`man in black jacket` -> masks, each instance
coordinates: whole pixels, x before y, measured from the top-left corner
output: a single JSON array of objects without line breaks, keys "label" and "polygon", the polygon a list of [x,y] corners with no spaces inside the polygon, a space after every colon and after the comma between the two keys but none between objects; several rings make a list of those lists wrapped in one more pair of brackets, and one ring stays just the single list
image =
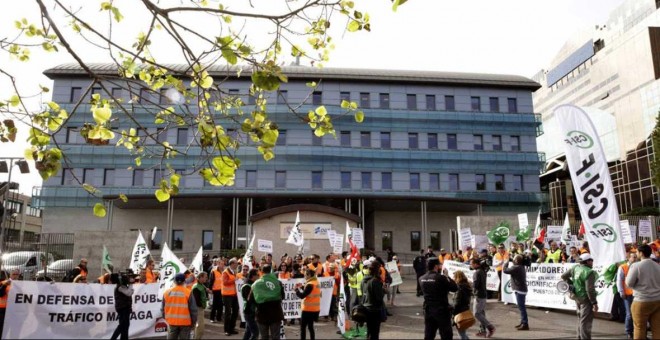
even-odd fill
[{"label": "man in black jacket", "polygon": [[426,258],[424,255],[424,250],[420,248],[420,253],[413,261],[413,267],[415,271],[416,275],[417,285],[417,291],[416,296],[422,296],[421,285],[420,287],[419,278],[425,273],[426,269]]},{"label": "man in black jacket", "polygon": [[486,286],[487,278],[486,268],[488,268],[488,264],[484,260],[486,259],[473,259],[471,262],[471,268],[475,270],[473,276],[473,287],[475,296],[474,309],[474,316],[480,323],[480,331],[475,335],[489,338],[494,334],[495,328],[486,318],[485,310],[487,299],[487,290]]},{"label": "man in black jacket", "polygon": [[132,312],[132,296],[134,292],[133,289],[128,286],[128,277],[123,277],[116,273],[112,273],[111,276],[111,282],[117,285],[114,292],[115,308],[118,315],[119,323],[112,336],[111,339],[114,340],[118,337],[122,340],[127,340],[130,326],[130,316]]},{"label": "man in black jacket", "polygon": [[521,315],[521,320],[520,324],[516,326],[516,329],[521,330],[529,330],[525,301],[527,292],[526,269],[523,263],[523,256],[519,254],[514,257],[513,266],[509,266],[510,263],[508,261],[504,263],[503,268],[504,273],[511,275],[511,287],[514,292],[516,298],[516,302]]},{"label": "man in black jacket", "polygon": [[447,296],[449,292],[456,292],[458,288],[457,284],[450,278],[439,273],[440,267],[440,262],[438,258],[429,258],[427,262],[428,272],[418,279],[424,296],[425,340],[434,339],[438,331],[442,340],[453,338],[451,318],[452,315]]}]

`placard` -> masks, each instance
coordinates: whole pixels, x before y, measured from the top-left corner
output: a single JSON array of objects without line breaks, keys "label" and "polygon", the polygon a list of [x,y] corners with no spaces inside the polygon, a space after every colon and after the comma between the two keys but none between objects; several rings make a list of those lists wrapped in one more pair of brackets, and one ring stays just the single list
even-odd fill
[{"label": "placard", "polygon": [[628,220],[621,220],[620,222],[621,232],[621,236],[624,244],[629,244],[633,243],[632,235],[631,234]]},{"label": "placard", "polygon": [[460,247],[462,250],[466,250],[468,246],[472,246],[472,236],[471,229],[469,228],[462,228],[461,227],[459,237],[460,235]]},{"label": "placard", "polygon": [[650,220],[640,220],[639,223],[639,236],[641,237],[645,237],[652,238],[652,224]]},{"label": "placard", "polygon": [[488,249],[489,240],[488,239],[486,235],[472,235],[472,248],[478,250],[476,251],[480,251],[483,249]]},{"label": "placard", "polygon": [[518,216],[519,230],[524,231],[528,229],[529,225],[527,213],[522,213],[524,214],[518,214]]},{"label": "placard", "polygon": [[394,286],[402,284],[402,278],[397,265],[396,261],[385,262],[385,268],[390,275],[392,279],[390,286]]},{"label": "placard", "polygon": [[269,240],[266,240],[258,239],[258,251],[262,252],[271,253],[273,252],[273,242]]},{"label": "placard", "polygon": [[552,240],[557,241],[561,241],[563,226],[548,226],[546,232],[546,234],[545,241],[548,242]]},{"label": "placard", "polygon": [[363,230],[359,228],[352,228],[352,239],[354,244],[355,244],[358,249],[362,249],[365,248]]},{"label": "placard", "polygon": [[[473,281],[473,275],[475,271],[471,268],[469,264],[453,261],[444,261],[443,270],[447,269],[449,277],[453,279],[455,271],[461,270],[467,277],[469,282],[472,283]],[[493,266],[487,273],[487,279],[486,286],[487,290],[494,291],[499,291],[499,286],[500,280],[496,270]]]},{"label": "placard", "polygon": [[333,252],[337,254],[341,254],[343,250],[343,245],[344,235],[342,234],[335,234],[334,237]]},{"label": "placard", "polygon": [[629,225],[631,235],[633,242],[633,243],[637,243],[637,226],[635,225]]},{"label": "placard", "polygon": [[336,232],[335,230],[330,229],[326,232],[330,245],[330,247],[334,247],[335,242],[335,238]]}]

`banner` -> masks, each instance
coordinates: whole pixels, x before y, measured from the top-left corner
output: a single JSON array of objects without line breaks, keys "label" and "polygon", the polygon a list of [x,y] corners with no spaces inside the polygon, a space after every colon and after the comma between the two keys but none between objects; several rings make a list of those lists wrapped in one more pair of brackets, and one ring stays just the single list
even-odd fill
[{"label": "banner", "polygon": [[554,110],[554,114],[558,121],[560,132],[557,142],[563,141],[576,199],[580,210],[585,228],[587,240],[593,257],[595,266],[607,266],[625,259],[625,250],[621,237],[621,229],[619,223],[619,216],[606,158],[597,132],[588,116],[581,108],[571,105],[561,105]]},{"label": "banner", "polygon": [[[443,269],[447,269],[449,277],[453,279],[454,272],[461,270],[467,277],[469,282],[472,283],[473,279],[474,270],[467,264],[459,262],[453,261],[445,261],[443,265]],[[497,272],[493,266],[487,273],[487,290],[492,291],[499,291],[500,280],[498,276]]]},{"label": "banner", "polygon": [[[305,279],[300,278],[298,279],[282,279],[278,280],[283,284],[285,294],[285,298],[282,302],[282,308],[284,312],[285,319],[293,319],[300,318],[302,313],[301,308],[302,299],[299,299],[295,293],[295,289],[294,288],[297,283],[305,284]],[[334,277],[320,277],[318,280],[318,285],[321,290],[321,307],[320,316],[328,316],[333,295]],[[243,299],[239,297],[239,312],[241,320],[244,321],[243,308],[244,303]],[[238,293],[243,285],[243,280],[239,278],[236,282],[236,287]]]},{"label": "banner", "polygon": [[463,226],[460,230],[460,235],[459,233],[460,239],[460,249],[465,251],[466,250],[468,246],[472,246],[472,236],[471,229],[469,228],[463,228]]},{"label": "banner", "polygon": [[[526,305],[539,307],[569,310],[575,310],[576,306],[574,300],[570,299],[568,294],[562,294],[556,288],[557,283],[561,280],[561,275],[577,264],[547,264],[533,264],[531,267],[527,267],[526,278],[527,278],[528,290],[526,297]],[[614,299],[612,285],[605,284],[601,271],[599,271],[599,276],[595,283],[596,288],[599,311],[607,313],[611,310],[613,300]],[[515,296],[511,288],[510,275],[502,273],[502,301],[515,304],[516,302]]]},{"label": "banner", "polygon": [[652,238],[652,224],[650,220],[640,220],[639,223],[639,236],[641,237],[645,237]]},{"label": "banner", "polygon": [[190,266],[189,269],[192,269],[193,273],[194,273],[195,277],[203,270],[203,246],[200,246],[200,248],[198,252],[192,261]]},{"label": "banner", "polygon": [[541,221],[540,217],[541,213],[541,210],[538,211],[536,222],[534,232],[533,239],[537,239],[540,235],[541,231]]},{"label": "banner", "polygon": [[169,248],[165,242],[161,253],[161,263],[159,285],[159,297],[163,295],[165,291],[173,286],[174,282],[175,275],[179,273],[183,273],[187,270],[184,265],[180,260]]},{"label": "banner", "polygon": [[273,252],[273,242],[269,240],[265,240],[259,239],[258,242],[258,251],[262,252],[271,253]]},{"label": "banner", "polygon": [[624,244],[629,244],[633,243],[633,238],[631,232],[630,226],[628,220],[622,220],[620,221],[621,233],[622,239]]},{"label": "banner", "polygon": [[404,282],[402,282],[402,278],[397,265],[396,261],[385,262],[385,268],[390,275],[392,279],[392,283],[389,285],[392,286],[400,285]]},{"label": "banner", "polygon": [[[114,300],[115,285],[58,283],[27,281],[14,281],[8,297],[8,303],[4,323],[2,339],[110,339],[118,323],[118,315],[115,311]],[[158,294],[158,284],[138,284],[132,286],[135,290],[133,297],[133,312],[130,318],[129,338],[149,337],[164,337],[167,333],[167,325],[161,317],[161,301]]]},{"label": "banner", "polygon": [[527,213],[522,213],[524,214],[518,214],[519,230],[524,231],[525,231],[528,229],[529,225]]},{"label": "banner", "polygon": [[130,263],[129,268],[133,270],[134,273],[140,273],[140,269],[144,268],[146,265],[146,263],[150,256],[150,252],[144,239],[140,231],[138,231],[138,236],[132,252],[131,262]]}]

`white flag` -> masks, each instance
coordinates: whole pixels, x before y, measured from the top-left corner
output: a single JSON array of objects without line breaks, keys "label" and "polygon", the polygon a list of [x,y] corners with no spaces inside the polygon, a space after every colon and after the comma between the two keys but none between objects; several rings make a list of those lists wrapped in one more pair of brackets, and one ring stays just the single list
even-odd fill
[{"label": "white flag", "polygon": [[572,105],[562,105],[553,110],[559,124],[559,134],[554,142],[564,144],[566,156],[572,181],[585,229],[585,233],[594,261],[594,267],[607,266],[625,259],[625,249],[621,237],[621,231],[617,206],[607,162],[598,134],[587,114],[583,109]]},{"label": "white flag", "polygon": [[156,237],[158,228],[159,227],[155,226],[154,227],[151,234],[151,241],[154,241]]},{"label": "white flag", "polygon": [[183,273],[187,270],[184,265],[180,260],[169,248],[166,243],[164,243],[161,255],[162,259],[161,260],[160,274],[159,287],[159,296],[163,295],[165,291],[173,286],[174,282],[175,275],[179,273]]},{"label": "white flag", "polygon": [[304,243],[303,234],[300,225],[299,210],[297,213],[295,222],[293,227],[286,242],[286,243],[295,245],[299,247],[301,247]]},{"label": "white flag", "polygon": [[256,235],[255,233],[252,238],[243,258],[242,264],[244,265],[248,265],[251,270],[252,268],[252,259],[254,243]]},{"label": "white flag", "polygon": [[536,221],[536,223],[534,231],[534,235],[533,239],[535,240],[536,239],[540,236],[541,228],[541,221],[540,217],[541,213],[541,210],[539,210]]},{"label": "white flag", "polygon": [[571,240],[570,234],[571,236],[570,224],[568,214],[566,213],[562,231],[562,242],[566,243],[567,242]]},{"label": "white flag", "polygon": [[344,276],[340,274],[340,283],[338,291],[339,291],[340,297],[338,304],[337,326],[342,335],[345,333],[346,317],[346,301],[344,289],[343,290],[344,284]]},{"label": "white flag", "polygon": [[146,263],[150,256],[150,252],[144,239],[140,231],[138,231],[138,236],[131,255],[131,261],[129,267],[136,274],[140,273],[140,270],[146,266]]},{"label": "white flag", "polygon": [[198,252],[192,261],[190,268],[193,272],[196,278],[198,274],[202,272],[203,264],[203,246],[200,246],[200,248]]}]

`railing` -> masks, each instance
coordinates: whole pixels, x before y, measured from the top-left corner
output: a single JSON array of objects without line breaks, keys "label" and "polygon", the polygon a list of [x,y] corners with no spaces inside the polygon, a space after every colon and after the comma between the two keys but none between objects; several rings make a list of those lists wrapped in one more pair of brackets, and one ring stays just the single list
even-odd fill
[{"label": "railing", "polygon": [[[38,234],[30,236],[25,235],[23,241],[13,240],[6,240],[0,260],[1,276],[7,276],[11,271],[18,270],[24,280],[42,279],[48,277],[54,280],[61,280],[68,270],[73,269],[73,258],[74,234],[68,233],[54,233],[50,234]],[[55,264],[56,268],[48,267],[58,260],[72,260],[60,262],[61,265]]]}]

